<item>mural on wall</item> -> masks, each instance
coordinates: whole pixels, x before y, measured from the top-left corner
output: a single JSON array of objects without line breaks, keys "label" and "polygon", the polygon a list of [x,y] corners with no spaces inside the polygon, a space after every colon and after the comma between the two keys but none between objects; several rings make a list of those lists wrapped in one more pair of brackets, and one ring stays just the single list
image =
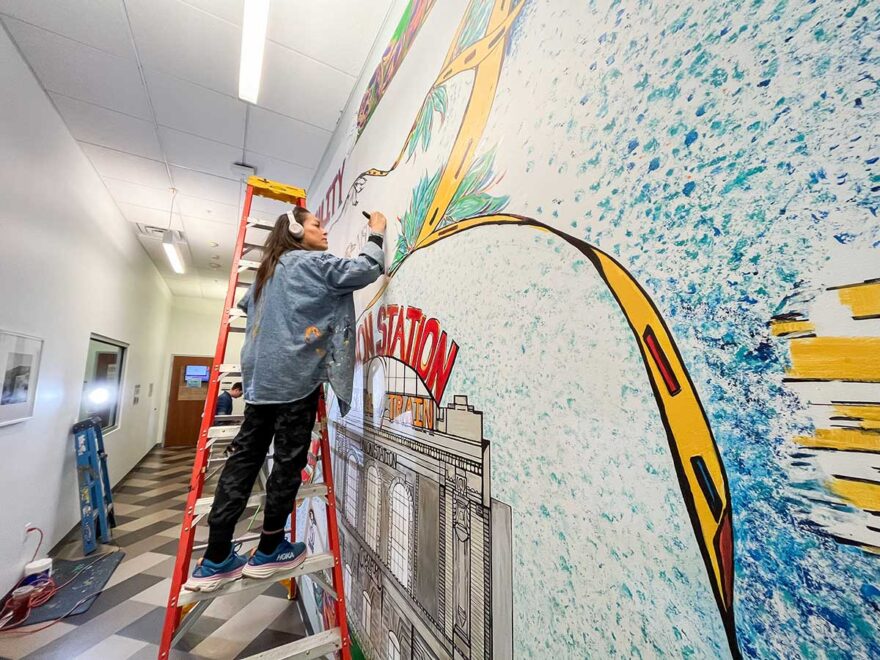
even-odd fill
[{"label": "mural on wall", "polygon": [[[558,657],[625,655],[868,657],[880,654],[878,567],[880,492],[878,435],[880,327],[877,295],[878,207],[871,48],[880,32],[880,13],[865,6],[789,8],[788,4],[605,3],[451,0],[439,10],[426,3],[410,2],[356,112],[342,117],[358,129],[318,181],[328,189],[322,209],[335,251],[352,255],[366,239],[358,210],[377,207],[398,220],[387,236],[387,277],[358,297],[358,373],[363,390],[351,414],[332,425],[349,602],[356,637],[371,658]],[[450,431],[451,419],[473,420]]]}]

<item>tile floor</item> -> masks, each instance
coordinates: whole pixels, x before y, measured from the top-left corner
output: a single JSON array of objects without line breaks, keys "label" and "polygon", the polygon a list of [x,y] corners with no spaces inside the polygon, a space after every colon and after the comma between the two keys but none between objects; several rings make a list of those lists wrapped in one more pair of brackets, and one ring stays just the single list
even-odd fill
[{"label": "tile floor", "polygon": [[[187,494],[193,454],[193,450],[156,448],[141,461],[113,492],[118,524],[113,531],[114,543],[127,553],[97,600],[86,613],[68,618],[44,630],[28,635],[7,635],[0,639],[0,658],[63,659],[81,658],[99,660],[156,659],[184,505]],[[239,658],[297,640],[307,634],[299,602],[287,600],[287,592],[279,583],[260,594],[247,593],[218,598],[177,646],[171,658]],[[82,555],[82,546],[76,530],[53,554],[60,557],[75,557]],[[207,526],[202,526],[197,532],[196,543],[206,540]],[[250,521],[250,509],[240,524],[238,533],[245,531]],[[253,527],[258,530],[261,520],[257,519]]]}]

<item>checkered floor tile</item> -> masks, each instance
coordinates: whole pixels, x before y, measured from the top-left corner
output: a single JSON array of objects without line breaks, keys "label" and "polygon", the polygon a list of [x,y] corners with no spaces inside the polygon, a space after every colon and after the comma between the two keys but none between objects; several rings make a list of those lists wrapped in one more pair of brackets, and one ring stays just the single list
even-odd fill
[{"label": "checkered floor tile", "polygon": [[[191,470],[194,450],[156,448],[142,460],[113,491],[118,525],[113,531],[114,544],[126,552],[125,558],[88,612],[68,618],[44,630],[26,635],[8,635],[0,638],[0,658],[58,659],[85,658],[98,660],[153,659],[157,657],[171,575],[177,550],[177,541]],[[299,639],[307,633],[297,601],[288,601],[285,589],[276,584],[260,595],[244,594],[217,599],[180,642],[171,658],[233,658],[244,657]],[[82,555],[81,543],[76,529],[54,554],[66,558]],[[253,520],[255,510],[245,512],[236,534],[259,528],[260,519]],[[198,530],[196,544],[206,539],[206,528]],[[100,551],[109,551],[113,547],[102,547]],[[213,490],[209,483],[206,492]]]}]

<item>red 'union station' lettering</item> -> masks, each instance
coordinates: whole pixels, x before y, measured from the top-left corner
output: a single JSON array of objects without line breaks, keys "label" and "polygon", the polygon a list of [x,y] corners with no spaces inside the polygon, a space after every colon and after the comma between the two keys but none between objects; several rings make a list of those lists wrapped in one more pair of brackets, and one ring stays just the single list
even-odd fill
[{"label": "red 'union station' lettering", "polygon": [[365,315],[357,333],[357,360],[363,364],[375,357],[389,357],[399,360],[416,371],[422,379],[435,401],[441,401],[458,352],[458,346],[441,327],[437,318],[427,318],[419,308],[390,304],[379,307],[374,317],[372,310]]}]

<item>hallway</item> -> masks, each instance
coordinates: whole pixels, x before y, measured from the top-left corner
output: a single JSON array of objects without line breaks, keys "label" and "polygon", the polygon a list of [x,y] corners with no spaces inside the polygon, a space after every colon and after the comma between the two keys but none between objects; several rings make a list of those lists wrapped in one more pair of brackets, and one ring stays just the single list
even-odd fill
[{"label": "hallway", "polygon": [[[117,526],[113,531],[114,541],[125,553],[125,557],[96,601],[86,613],[68,618],[32,635],[6,635],[0,638],[0,658],[58,659],[85,658],[98,660],[131,658],[153,660],[157,655],[182,516],[192,464],[192,450],[157,447],[145,457],[115,489],[114,500],[117,513]],[[306,632],[298,603],[288,601],[285,588],[278,583],[255,597],[251,591],[214,602],[172,653],[172,658],[228,658],[243,657],[300,639]],[[82,556],[82,546],[78,527],[53,556],[69,558]],[[241,531],[247,527],[254,510],[250,510],[240,523]],[[197,543],[206,537],[207,526],[197,533]],[[92,556],[112,550],[111,546],[105,546]]]}]

